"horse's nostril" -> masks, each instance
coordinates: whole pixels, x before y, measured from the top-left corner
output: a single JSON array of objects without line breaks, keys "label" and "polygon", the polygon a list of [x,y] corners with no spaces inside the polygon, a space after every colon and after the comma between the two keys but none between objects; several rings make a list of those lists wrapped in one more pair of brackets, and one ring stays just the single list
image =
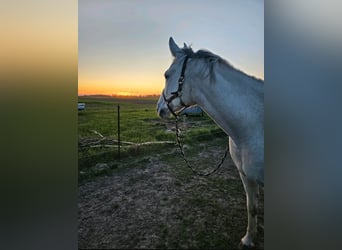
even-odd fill
[{"label": "horse's nostril", "polygon": [[168,110],[166,109],[160,109],[158,113],[159,117],[164,118],[168,117],[169,115]]},{"label": "horse's nostril", "polygon": [[159,116],[162,117],[165,115],[165,110],[163,109],[162,108],[159,112]]}]

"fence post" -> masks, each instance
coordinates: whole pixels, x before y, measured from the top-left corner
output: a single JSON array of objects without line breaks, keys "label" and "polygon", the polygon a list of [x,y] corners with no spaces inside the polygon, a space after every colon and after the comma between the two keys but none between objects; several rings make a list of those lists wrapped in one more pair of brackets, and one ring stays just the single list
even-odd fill
[{"label": "fence post", "polygon": [[118,123],[117,123],[118,139],[118,157],[120,161],[120,106],[118,103],[117,110],[117,119]]}]

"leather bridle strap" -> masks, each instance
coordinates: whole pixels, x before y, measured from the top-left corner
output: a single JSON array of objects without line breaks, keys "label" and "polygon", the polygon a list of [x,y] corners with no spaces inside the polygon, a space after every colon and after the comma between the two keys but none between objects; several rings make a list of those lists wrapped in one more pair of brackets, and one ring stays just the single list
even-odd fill
[{"label": "leather bridle strap", "polygon": [[172,114],[173,115],[176,117],[177,117],[177,115],[172,109],[170,106],[170,104],[174,98],[175,100],[175,98],[179,96],[176,96],[172,95],[171,97],[167,99],[164,93],[164,90],[162,94],[163,94],[164,101],[165,101],[167,106],[169,110]]},{"label": "leather bridle strap", "polygon": [[163,90],[163,94],[162,92],[164,100],[165,101],[170,112],[176,117],[177,117],[177,115],[172,109],[170,106],[170,104],[175,98],[179,98],[180,100],[180,102],[183,107],[180,111],[180,112],[189,106],[184,103],[180,97],[181,97],[182,93],[181,93],[185,77],[184,77],[188,59],[188,56],[186,56],[182,66],[182,69],[181,74],[178,80],[178,87],[177,91],[173,92],[171,92],[171,96],[168,98],[167,99]]}]

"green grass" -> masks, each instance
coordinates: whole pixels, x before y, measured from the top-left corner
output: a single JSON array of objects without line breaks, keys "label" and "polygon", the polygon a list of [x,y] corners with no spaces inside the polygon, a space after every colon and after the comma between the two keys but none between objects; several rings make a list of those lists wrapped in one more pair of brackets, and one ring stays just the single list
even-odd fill
[{"label": "green grass", "polygon": [[[174,127],[175,123],[175,119],[162,120],[157,116],[156,109],[157,97],[136,98],[93,97],[85,96],[87,97],[79,97],[79,102],[86,103],[86,109],[78,112],[78,134],[79,140],[100,138],[100,136],[93,131],[95,131],[108,138],[117,139],[118,135],[118,105],[120,105],[120,141],[137,143],[163,141],[172,141],[176,142]],[[200,142],[211,140],[214,138],[220,138],[225,136],[221,129],[206,115],[202,117],[181,117],[180,126],[184,132],[182,134],[184,143],[190,145],[196,145]],[[101,148],[87,148],[79,149],[79,169],[82,170],[89,168],[100,162],[118,162],[117,148],[99,147]],[[121,160],[133,160],[146,155],[165,152],[176,149],[173,144],[162,145],[158,144],[138,147],[121,148]]]},{"label": "green grass", "polygon": [[134,99],[130,100],[113,98],[110,102],[106,99],[93,98],[85,97],[79,97],[79,102],[83,102],[86,103],[86,109],[83,111],[79,111],[78,130],[79,137],[98,137],[93,131],[94,130],[100,133],[104,136],[117,138],[118,129],[118,116],[117,105],[120,104],[120,134],[121,140],[139,143],[149,141],[156,141],[155,132],[158,132],[158,140],[166,139],[170,139],[170,136],[166,135],[163,139],[161,124],[153,125],[152,122],[160,120],[158,119],[155,109],[157,100],[146,99],[138,100]]}]

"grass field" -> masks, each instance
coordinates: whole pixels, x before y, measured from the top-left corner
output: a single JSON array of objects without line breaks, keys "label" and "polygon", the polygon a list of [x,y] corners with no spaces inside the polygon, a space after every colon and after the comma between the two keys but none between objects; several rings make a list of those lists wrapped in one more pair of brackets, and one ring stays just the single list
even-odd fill
[{"label": "grass field", "polygon": [[79,112],[79,137],[93,137],[97,135],[90,131],[95,130],[106,136],[117,137],[117,105],[120,104],[120,110],[121,134],[122,140],[139,142],[151,140],[153,139],[153,134],[151,128],[148,123],[148,119],[157,119],[155,109],[156,103],[156,99],[146,98],[134,99],[124,98],[120,99],[107,97],[79,97],[79,102],[82,102],[86,103],[86,110]]},{"label": "grass field", "polygon": [[[86,102],[86,109],[79,112],[78,118],[79,140],[79,176],[78,213],[79,221],[78,238],[79,248],[87,248],[100,249],[104,248],[123,249],[146,248],[203,249],[235,249],[246,230],[247,220],[245,196],[239,175],[229,156],[218,173],[206,178],[196,176],[186,167],[180,156],[175,143],[175,128],[174,117],[164,121],[158,118],[155,110],[157,98],[150,98],[79,97],[79,102]],[[197,170],[206,171],[213,169],[223,154],[227,143],[227,137],[207,115],[201,117],[183,117],[180,123],[186,155],[191,163]],[[259,249],[263,249],[263,193],[261,193],[258,214],[260,225],[257,244]],[[116,144],[117,132],[117,107],[120,103],[120,127],[122,144],[121,157],[119,161]],[[147,142],[161,142],[170,141],[172,143],[158,144],[137,144]]]},{"label": "grass field", "polygon": [[[120,105],[120,139],[124,142],[139,143],[148,142],[175,141],[175,121],[173,117],[168,120],[162,120],[157,116],[156,109],[157,98],[150,97],[140,98],[117,98],[101,96],[97,97],[79,97],[79,102],[86,103],[86,110],[79,111],[78,120],[78,131],[79,141],[85,141],[91,139],[101,138],[98,134],[116,141],[118,137],[118,110],[117,106]],[[182,117],[183,122],[180,124],[184,132],[184,143],[191,145],[218,137],[225,137],[224,133],[216,125],[207,115],[195,117]],[[101,158],[105,158],[108,161],[116,161],[118,156],[117,149],[114,144],[111,148],[106,147],[86,148],[79,150],[79,168],[85,171]],[[170,144],[165,145],[161,144],[151,144],[138,148],[133,146],[121,148],[121,160],[133,155],[137,156],[148,154],[152,152],[159,152],[170,148]],[[175,146],[171,145],[172,149]]]}]

